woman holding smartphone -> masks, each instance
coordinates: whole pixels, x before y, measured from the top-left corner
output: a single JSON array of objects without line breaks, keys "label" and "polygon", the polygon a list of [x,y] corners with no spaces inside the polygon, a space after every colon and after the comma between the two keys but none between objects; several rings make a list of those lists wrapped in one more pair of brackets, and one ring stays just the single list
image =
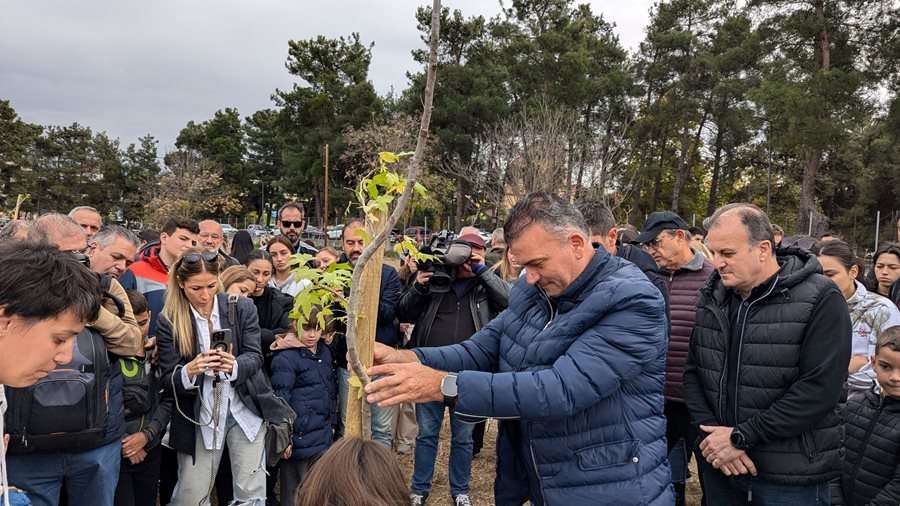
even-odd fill
[{"label": "woman holding smartphone", "polygon": [[[216,254],[194,249],[186,252],[170,269],[165,303],[157,328],[159,355],[166,395],[174,398],[169,443],[178,453],[178,480],[171,504],[177,506],[210,505],[209,497],[223,448],[227,447],[231,457],[234,499],[241,503],[265,498],[264,448],[266,427],[263,419],[280,421],[283,416],[261,369],[263,359],[260,349],[260,334],[256,309],[250,299],[237,297],[235,322],[229,323],[229,295],[220,292],[219,269]],[[216,341],[226,341],[225,349],[216,349]]]}]

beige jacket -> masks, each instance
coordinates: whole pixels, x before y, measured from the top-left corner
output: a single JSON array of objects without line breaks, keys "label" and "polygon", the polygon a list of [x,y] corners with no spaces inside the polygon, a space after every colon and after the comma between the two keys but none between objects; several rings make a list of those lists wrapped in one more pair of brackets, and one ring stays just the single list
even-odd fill
[{"label": "beige jacket", "polygon": [[103,298],[98,318],[88,326],[99,332],[103,337],[109,352],[117,356],[128,357],[132,356],[143,357],[145,354],[141,332],[134,315],[131,305],[124,288],[114,277],[110,282],[109,292],[120,300],[125,307],[124,315],[120,318],[115,304],[111,299]]}]

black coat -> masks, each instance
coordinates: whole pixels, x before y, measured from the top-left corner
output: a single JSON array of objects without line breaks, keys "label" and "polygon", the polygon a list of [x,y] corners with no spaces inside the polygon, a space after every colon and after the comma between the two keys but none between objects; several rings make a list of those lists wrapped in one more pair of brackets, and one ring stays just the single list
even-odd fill
[{"label": "black coat", "polygon": [[288,332],[291,328],[291,322],[289,315],[293,307],[293,298],[272,287],[265,287],[262,295],[249,297],[256,306],[259,322],[262,351],[264,355],[268,353],[272,344],[275,340],[275,335]]},{"label": "black coat", "polygon": [[[733,420],[745,435],[750,446],[747,453],[756,466],[760,480],[787,485],[808,485],[829,480],[839,475],[842,426],[837,404],[846,378],[851,348],[851,322],[846,301],[834,283],[824,275],[816,257],[798,248],[778,249],[779,272],[773,280],[755,288],[742,306],[747,315],[743,331],[733,336],[729,305],[733,298],[733,290],[725,288],[718,273],[714,273],[700,293],[695,326],[683,375],[685,400],[693,422],[698,425],[731,426]],[[729,352],[733,339],[740,344],[736,373],[737,388],[727,385]]]},{"label": "black coat", "polygon": [[[437,312],[443,298],[444,293],[431,293],[428,286],[414,283],[411,287],[403,293],[397,306],[397,316],[400,322],[415,323],[412,337],[408,343],[408,347],[417,347],[428,346],[428,337]],[[468,299],[470,303],[468,308],[475,324],[476,332],[480,329],[507,307],[510,288],[509,284],[502,280],[490,269],[484,268],[479,275],[475,277],[474,285],[471,289],[471,295]],[[460,336],[459,343],[471,336]]]},{"label": "black coat", "polygon": [[849,402],[847,406],[845,431],[846,437],[842,481],[845,504],[850,505],[897,506],[900,502],[900,400],[889,397],[883,398],[873,390],[869,390],[863,398]]},{"label": "black coat", "polygon": [[[267,421],[279,423],[284,419],[284,411],[275,398],[267,378],[262,369],[263,358],[260,348],[258,319],[256,310],[251,301],[244,297],[238,297],[236,309],[238,323],[232,326],[228,322],[228,294],[217,294],[221,328],[231,328],[233,332],[234,354],[238,366],[237,377],[232,383],[239,398],[250,411]],[[173,331],[170,322],[160,314],[157,330],[158,350],[165,396],[178,401],[177,406],[194,420],[199,420],[201,409],[199,394],[207,375],[200,375],[197,380],[197,389],[185,390],[180,377],[180,368],[195,358],[199,351],[196,325],[193,330],[194,350],[191,356],[182,356],[173,338]],[[169,445],[178,452],[194,456],[197,427],[176,408],[172,410]],[[262,413],[257,405],[262,405]],[[174,374],[174,392],[172,387]]]}]

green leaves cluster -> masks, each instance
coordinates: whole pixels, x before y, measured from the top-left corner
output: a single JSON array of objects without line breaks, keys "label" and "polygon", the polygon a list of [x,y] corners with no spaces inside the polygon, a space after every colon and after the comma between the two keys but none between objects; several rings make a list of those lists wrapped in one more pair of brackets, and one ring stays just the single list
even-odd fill
[{"label": "green leaves cluster", "polygon": [[[349,289],[352,272],[352,268],[349,263],[332,263],[324,271],[310,266],[315,264],[315,257],[307,254],[294,254],[289,261],[289,265],[293,266],[292,275],[298,280],[306,280],[310,281],[294,298],[294,307],[289,316],[293,319],[299,320],[301,324],[308,324],[312,308],[316,305],[320,307],[317,324],[323,331],[326,327],[325,318],[330,317],[340,321],[346,320],[347,301],[345,297],[345,291]],[[339,316],[335,316],[334,308],[341,308]]]}]

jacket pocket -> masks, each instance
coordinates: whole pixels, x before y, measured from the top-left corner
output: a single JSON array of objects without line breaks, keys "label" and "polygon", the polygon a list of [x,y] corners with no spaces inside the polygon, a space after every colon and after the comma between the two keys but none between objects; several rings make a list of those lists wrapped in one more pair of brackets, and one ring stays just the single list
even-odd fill
[{"label": "jacket pocket", "polygon": [[813,462],[817,456],[817,452],[815,447],[813,435],[809,432],[803,432],[799,438],[800,448],[806,458],[809,462]]},{"label": "jacket pocket", "polygon": [[605,469],[630,464],[637,464],[639,460],[638,452],[640,441],[635,439],[624,440],[604,443],[586,447],[576,452],[579,468],[584,471],[592,471]]}]

